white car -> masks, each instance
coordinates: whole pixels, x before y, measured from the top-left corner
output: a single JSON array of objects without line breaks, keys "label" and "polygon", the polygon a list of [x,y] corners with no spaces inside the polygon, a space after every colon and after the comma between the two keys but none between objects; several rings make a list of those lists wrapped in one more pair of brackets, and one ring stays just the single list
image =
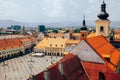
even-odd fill
[{"label": "white car", "polygon": [[32,56],[37,57],[43,57],[44,55],[44,53],[35,53],[33,54],[32,55]]}]

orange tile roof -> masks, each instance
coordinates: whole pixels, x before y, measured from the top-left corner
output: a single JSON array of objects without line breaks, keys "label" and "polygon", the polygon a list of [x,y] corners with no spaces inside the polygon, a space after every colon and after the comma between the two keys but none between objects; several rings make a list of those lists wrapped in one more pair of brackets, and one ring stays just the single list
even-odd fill
[{"label": "orange tile roof", "polygon": [[18,38],[12,38],[10,39],[4,39],[0,40],[0,50],[5,50],[13,48],[17,48],[23,46],[23,45],[19,40]]},{"label": "orange tile roof", "polygon": [[119,64],[120,58],[120,52],[119,51],[115,49],[112,53],[110,58],[110,62],[116,66],[117,66],[118,62]]},{"label": "orange tile roof", "polygon": [[[118,63],[120,60],[120,52],[113,46],[108,42],[108,40],[101,35],[99,36],[94,37],[90,38],[87,38],[86,42],[100,55],[105,58],[105,57],[110,58],[110,62],[107,62],[109,66],[110,66],[113,71],[115,71],[116,67],[117,67]],[[116,66],[115,67],[115,68],[112,67]]]},{"label": "orange tile roof", "polygon": [[115,39],[120,39],[120,34],[115,34]]},{"label": "orange tile roof", "polygon": [[90,79],[91,80],[98,80],[99,78],[99,72],[103,72],[105,76],[105,80],[120,80],[120,74],[117,74],[112,71],[106,64],[101,64],[86,62],[82,62],[83,66],[85,69],[85,70],[87,73]]},{"label": "orange tile roof", "polygon": [[13,39],[6,39],[7,45],[13,48],[17,48],[21,46],[23,46],[21,42],[16,38],[11,38]]},{"label": "orange tile roof", "polygon": [[4,49],[2,50],[6,49],[10,49],[10,45],[9,47],[6,41],[6,39],[1,39],[0,41],[0,45],[1,49]]},{"label": "orange tile roof", "polygon": [[91,33],[86,37],[88,38],[97,36],[96,35],[96,33],[93,32]]},{"label": "orange tile roof", "polygon": [[25,42],[32,41],[27,37],[22,37],[24,38],[20,38],[19,37],[20,41]]},{"label": "orange tile roof", "polygon": [[34,41],[32,42],[37,41],[37,38],[33,37],[30,37],[31,41]]},{"label": "orange tile roof", "polygon": [[102,35],[100,36],[93,37],[91,38],[87,38],[87,40],[86,40],[90,46],[94,49],[101,55],[104,57],[104,55],[106,55],[110,56],[111,55],[113,50],[115,50],[115,47],[110,44],[106,38],[105,39]]}]

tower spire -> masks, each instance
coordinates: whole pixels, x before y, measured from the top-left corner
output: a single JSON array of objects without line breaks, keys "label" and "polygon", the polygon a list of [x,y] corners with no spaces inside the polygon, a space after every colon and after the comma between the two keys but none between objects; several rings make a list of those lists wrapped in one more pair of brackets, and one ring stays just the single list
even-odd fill
[{"label": "tower spire", "polygon": [[103,1],[103,3],[101,5],[101,11],[98,15],[98,18],[104,20],[108,20],[106,19],[110,16],[109,15],[106,11],[106,5],[104,1],[104,0]]},{"label": "tower spire", "polygon": [[86,26],[85,15],[84,13],[83,18],[83,26]]},{"label": "tower spire", "polygon": [[81,30],[85,31],[83,30],[87,31],[86,21],[85,20],[85,13],[83,16],[83,26],[79,29]]}]

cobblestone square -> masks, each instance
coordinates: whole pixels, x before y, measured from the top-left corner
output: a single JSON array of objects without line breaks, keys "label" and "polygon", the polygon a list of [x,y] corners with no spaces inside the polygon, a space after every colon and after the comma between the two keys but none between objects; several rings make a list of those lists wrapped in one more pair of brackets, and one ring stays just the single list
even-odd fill
[{"label": "cobblestone square", "polygon": [[31,73],[34,75],[35,75],[39,73],[44,70],[47,66],[51,65],[51,61],[54,62],[56,62],[62,58],[61,56],[54,56],[50,57],[52,56],[37,57],[32,57],[32,59],[29,53],[28,55],[27,55],[20,57],[8,60],[4,62],[1,62],[0,65],[0,80],[26,80],[29,76],[30,72]]}]

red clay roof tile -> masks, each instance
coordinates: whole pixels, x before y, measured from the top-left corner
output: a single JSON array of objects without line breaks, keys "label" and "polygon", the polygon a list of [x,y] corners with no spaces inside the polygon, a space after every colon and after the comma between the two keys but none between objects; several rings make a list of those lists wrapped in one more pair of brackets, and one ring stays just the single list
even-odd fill
[{"label": "red clay roof tile", "polygon": [[120,60],[120,52],[113,46],[108,42],[108,40],[101,35],[99,36],[94,37],[90,38],[86,38],[88,39],[86,40],[89,45],[100,55],[105,58],[105,57],[110,58],[110,64],[108,61],[109,64],[107,65],[109,65],[111,69],[113,69],[114,72],[116,68],[114,68],[114,64],[117,68],[118,63]]},{"label": "red clay roof tile", "polygon": [[103,72],[105,74],[106,80],[120,80],[120,74],[117,74],[112,71],[106,64],[99,64],[86,62],[82,62],[83,65],[86,71],[90,78],[90,80],[98,80],[99,78],[99,72]]}]

